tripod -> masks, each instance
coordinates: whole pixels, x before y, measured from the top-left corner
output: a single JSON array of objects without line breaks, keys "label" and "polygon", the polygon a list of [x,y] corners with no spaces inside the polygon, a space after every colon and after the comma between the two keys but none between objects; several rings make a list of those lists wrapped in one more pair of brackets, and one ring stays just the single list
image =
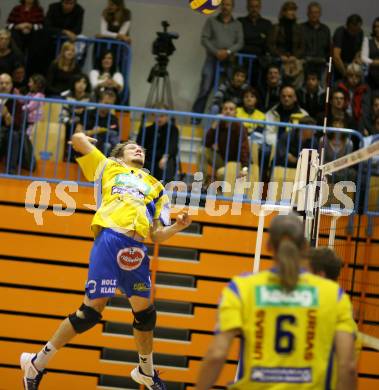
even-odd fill
[{"label": "tripod", "polygon": [[172,94],[170,77],[167,68],[168,58],[162,58],[158,57],[157,62],[151,70],[147,81],[151,84],[145,104],[145,106],[150,108],[155,107],[158,105],[166,105],[169,109],[173,109],[174,107]]}]

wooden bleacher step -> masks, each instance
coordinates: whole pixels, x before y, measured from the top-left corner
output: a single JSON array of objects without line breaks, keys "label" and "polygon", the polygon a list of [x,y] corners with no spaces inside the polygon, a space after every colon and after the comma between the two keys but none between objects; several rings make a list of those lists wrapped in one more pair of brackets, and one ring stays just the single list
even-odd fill
[{"label": "wooden bleacher step", "polygon": [[181,287],[187,287],[194,288],[196,284],[196,282],[195,277],[188,275],[169,273],[167,273],[157,272],[156,281],[156,285],[164,285],[172,287],[176,286]]},{"label": "wooden bleacher step", "polygon": [[[100,361],[110,361],[122,363],[138,364],[138,354],[134,351],[116,349],[104,348],[101,353]],[[154,365],[159,366],[174,368],[188,368],[188,360],[187,356],[171,355],[159,353],[154,353]]]},{"label": "wooden bleacher step", "polygon": [[[183,341],[190,341],[190,334],[189,330],[182,329],[166,328],[160,327],[156,327],[154,331],[154,338],[165,339]],[[103,332],[115,335],[133,336],[133,328],[132,324],[128,323],[105,322],[107,323],[104,325]]]},{"label": "wooden bleacher step", "polygon": [[[160,246],[159,249],[159,255],[160,257],[176,259],[193,260],[197,260],[198,258],[198,251],[195,249],[172,247],[164,246]],[[149,256],[153,256],[153,245],[149,244],[147,244],[148,252]]]}]

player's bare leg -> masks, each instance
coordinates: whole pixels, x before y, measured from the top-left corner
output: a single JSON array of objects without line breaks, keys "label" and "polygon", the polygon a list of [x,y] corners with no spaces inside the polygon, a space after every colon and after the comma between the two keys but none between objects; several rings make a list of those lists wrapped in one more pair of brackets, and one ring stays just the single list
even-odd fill
[{"label": "player's bare leg", "polygon": [[100,298],[91,300],[85,295],[83,305],[76,312],[72,314],[62,322],[48,343],[37,354],[33,353],[25,353],[21,354],[20,361],[21,367],[24,372],[23,382],[25,389],[30,390],[38,389],[38,385],[42,378],[43,372],[47,364],[57,351],[73,339],[76,335],[89,329],[97,323],[101,318],[101,313],[104,309],[109,298]]}]

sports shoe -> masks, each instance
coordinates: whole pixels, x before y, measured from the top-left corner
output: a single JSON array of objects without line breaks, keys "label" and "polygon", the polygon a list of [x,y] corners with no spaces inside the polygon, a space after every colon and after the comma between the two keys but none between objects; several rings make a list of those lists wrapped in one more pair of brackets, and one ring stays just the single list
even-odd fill
[{"label": "sports shoe", "polygon": [[33,353],[22,353],[20,357],[20,362],[21,368],[24,372],[23,383],[25,390],[37,390],[40,382],[45,371],[40,371],[35,367],[33,363],[37,356],[37,354]]},{"label": "sports shoe", "polygon": [[159,377],[158,373],[155,369],[154,372],[154,376],[145,375],[142,371],[139,365],[135,368],[131,371],[131,376],[134,381],[140,384],[141,384],[145,385],[148,389],[153,390],[167,390],[166,386]]}]

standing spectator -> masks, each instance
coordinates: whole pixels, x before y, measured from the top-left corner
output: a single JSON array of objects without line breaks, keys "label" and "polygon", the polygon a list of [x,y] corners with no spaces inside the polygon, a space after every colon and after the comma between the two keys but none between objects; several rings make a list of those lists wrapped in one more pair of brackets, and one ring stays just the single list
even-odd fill
[{"label": "standing spectator", "polygon": [[[110,152],[117,144],[120,138],[120,130],[118,118],[114,115],[110,109],[106,108],[100,108],[96,110],[91,110],[87,118],[84,116],[83,122],[76,126],[75,132],[85,132],[88,136],[96,138],[97,140],[96,146],[104,155],[109,156]],[[114,105],[116,101],[117,97],[116,93],[111,89],[102,92],[97,103],[108,105]]]},{"label": "standing spectator", "polygon": [[71,84],[74,75],[80,73],[80,69],[75,60],[75,47],[72,42],[66,41],[61,48],[60,53],[55,61],[50,65],[47,77],[47,94],[50,96],[60,96],[62,92],[68,89]]},{"label": "standing spectator", "polygon": [[337,84],[337,88],[341,90],[345,93],[347,113],[353,117],[355,122],[359,123],[362,117],[363,113],[367,113],[370,111],[371,95],[371,91],[368,85],[363,82],[363,71],[361,65],[355,64],[357,63],[353,63],[347,66],[346,76],[344,80],[343,80]]},{"label": "standing spectator", "polygon": [[225,101],[233,101],[237,107],[242,105],[242,96],[244,92],[248,87],[248,85],[246,82],[247,76],[247,72],[243,67],[239,67],[234,70],[233,75],[231,81],[227,80],[219,86],[218,90],[215,94],[212,102],[211,111],[212,114],[215,115],[219,113]]},{"label": "standing spectator", "polygon": [[316,118],[324,110],[325,104],[325,93],[322,87],[320,86],[319,73],[313,72],[309,72],[306,77],[305,85],[297,92],[300,106],[304,108],[308,112],[311,117]]},{"label": "standing spectator", "polygon": [[302,82],[303,69],[301,59],[304,53],[304,38],[302,28],[297,22],[297,6],[295,2],[291,1],[287,1],[282,5],[279,16],[279,23],[273,26],[268,39],[269,50],[273,56],[281,60],[283,65],[284,77],[290,79],[288,82],[295,86]]},{"label": "standing spectator", "polygon": [[13,74],[13,72],[19,64],[23,63],[23,59],[11,48],[11,34],[8,30],[4,29],[0,29],[0,74],[5,73],[9,74]]},{"label": "standing spectator", "polygon": [[266,112],[279,102],[280,91],[282,84],[281,75],[279,66],[275,65],[271,65],[267,70],[266,81],[262,87],[261,85],[260,92],[260,96],[262,100],[261,107],[264,112]]},{"label": "standing spectator", "polygon": [[25,95],[28,91],[28,80],[26,76],[26,71],[25,67],[23,63],[18,63],[20,64],[17,64],[12,73],[12,77],[14,89],[18,91],[19,94]]},{"label": "standing spectator", "polygon": [[346,24],[346,26],[341,26],[334,31],[333,42],[333,57],[335,68],[335,73],[334,78],[339,79],[344,77],[346,73],[346,69],[347,65],[353,62],[360,62],[360,52],[363,40],[362,19],[360,15],[354,14],[348,17]]},{"label": "standing spectator", "polygon": [[[292,128],[288,131],[283,133],[278,142],[276,165],[289,168],[296,168],[299,155],[302,149],[318,149],[318,142],[315,136],[315,132],[310,128]],[[305,116],[299,120],[299,125],[316,126],[317,124],[316,120],[309,116]]]},{"label": "standing spectator", "polygon": [[[44,20],[43,8],[39,4],[39,0],[20,0],[20,4],[14,7],[8,17],[7,22],[7,27],[11,32],[15,43],[24,54],[32,55],[33,60],[39,59],[36,55],[41,55],[41,51],[38,48],[38,41],[42,38],[40,33],[43,28]],[[35,49],[39,53],[32,53]]]},{"label": "standing spectator", "polygon": [[[177,160],[179,152],[179,130],[174,121],[170,119],[167,114],[162,113],[153,115],[154,122],[147,127],[141,126],[137,138],[137,143],[146,149],[145,166],[150,172],[151,175],[164,182],[167,183],[175,179],[175,175],[177,170]],[[158,105],[153,108],[167,110],[170,108],[165,105]]]},{"label": "standing spectator", "polygon": [[329,27],[320,22],[321,12],[322,11],[321,6],[318,2],[311,2],[308,6],[308,21],[302,24],[304,40],[304,44],[305,74],[306,74],[312,71],[317,73],[320,79],[325,69],[325,66],[331,54],[331,36]]},{"label": "standing spectator", "polygon": [[[33,129],[36,123],[42,119],[43,115],[43,103],[38,101],[31,100],[23,104],[23,110],[27,112],[27,136],[32,137]],[[45,92],[46,80],[42,75],[36,74],[30,77],[28,84],[29,90],[28,97],[35,98],[45,98],[44,90]]]},{"label": "standing spectator", "polygon": [[[256,108],[258,104],[259,96],[255,88],[249,87],[243,92],[242,99],[242,107],[238,107],[237,110],[236,117],[241,119],[245,119],[265,121],[265,114]],[[264,125],[262,124],[246,123],[245,121],[244,126],[247,129],[249,137],[254,132],[262,133],[264,129]]]},{"label": "standing spectator", "polygon": [[195,112],[204,113],[209,94],[212,88],[215,76],[217,61],[221,62],[225,68],[230,68],[234,56],[243,46],[243,33],[241,24],[233,18],[232,13],[234,5],[234,0],[223,0],[221,7],[221,11],[219,15],[207,19],[202,32],[202,44],[205,48],[207,52],[206,59],[202,71],[202,77],[199,91],[191,111]]},{"label": "standing spectator", "polygon": [[[203,173],[203,179],[205,188],[209,184],[208,169],[208,165],[213,167],[213,163],[215,163],[214,167],[216,171],[220,168],[224,167],[227,163],[232,161],[239,162],[242,168],[240,174],[242,176],[246,176],[248,172],[249,154],[249,143],[246,129],[240,123],[234,122],[228,122],[222,119],[219,123],[215,121],[207,132],[205,139],[205,146],[199,148],[197,152],[197,167],[198,171]],[[227,117],[236,117],[236,106],[234,102],[228,101],[223,103],[222,116]],[[228,150],[228,155],[226,154]]]},{"label": "standing spectator", "polygon": [[114,59],[114,55],[112,50],[108,50],[103,52],[96,66],[96,69],[90,70],[89,76],[92,88],[97,95],[103,90],[111,88],[118,94],[123,90],[124,84],[124,80],[123,75],[119,72],[117,70],[116,64]]},{"label": "standing spectator", "polygon": [[[280,103],[276,105],[266,113],[266,121],[271,122],[298,123],[301,118],[309,114],[304,109],[299,106],[295,89],[291,86],[282,86],[280,93]],[[286,128],[273,125],[267,125],[264,134],[266,138],[266,142],[270,145],[276,145],[282,134],[282,133],[286,131]]]},{"label": "standing spectator", "polygon": [[260,0],[247,0],[247,5],[248,15],[237,19],[241,22],[243,29],[244,41],[244,45],[241,51],[243,53],[257,56],[253,64],[253,70],[252,81],[254,85],[257,85],[260,74],[261,74],[265,64],[265,57],[268,51],[267,40],[269,34],[272,27],[272,22],[264,18],[260,14],[262,5]]},{"label": "standing spectator", "polygon": [[373,99],[372,100],[372,105],[370,111],[367,113],[363,112],[363,114],[361,120],[359,124],[359,131],[366,136],[373,134],[374,134],[374,129],[375,121],[374,123],[375,118],[379,116],[379,95],[374,95]]},{"label": "standing spectator", "polygon": [[126,8],[124,4],[124,0],[108,0],[108,5],[103,11],[101,19],[101,32],[100,37],[107,38],[112,38],[121,40],[125,42],[130,43],[130,38],[129,34],[131,21],[131,14],[130,10]]},{"label": "standing spectator", "polygon": [[365,36],[363,43],[361,56],[362,58],[362,62],[369,67],[368,76],[368,82],[370,86],[373,90],[379,90],[379,17],[374,20],[372,28],[371,38]]}]

